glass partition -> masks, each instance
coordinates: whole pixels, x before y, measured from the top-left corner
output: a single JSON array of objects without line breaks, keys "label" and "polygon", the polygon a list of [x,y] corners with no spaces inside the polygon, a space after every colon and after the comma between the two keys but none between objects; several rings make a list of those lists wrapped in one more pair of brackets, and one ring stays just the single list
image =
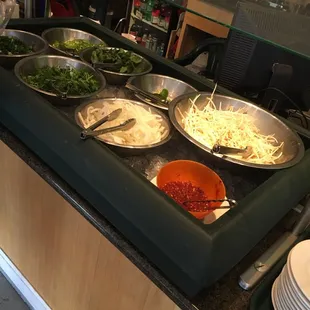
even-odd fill
[{"label": "glass partition", "polygon": [[310,59],[310,0],[267,0],[247,1],[223,0],[187,0],[186,4],[179,1],[171,0],[165,0],[171,5],[183,9],[190,13],[226,27],[232,30],[239,31],[246,34],[255,39],[263,40]]}]

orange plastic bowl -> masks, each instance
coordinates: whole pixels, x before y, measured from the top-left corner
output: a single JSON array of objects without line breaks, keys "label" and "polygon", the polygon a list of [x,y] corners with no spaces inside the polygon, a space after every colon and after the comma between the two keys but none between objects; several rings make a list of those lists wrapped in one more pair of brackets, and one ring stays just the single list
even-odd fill
[{"label": "orange plastic bowl", "polygon": [[[197,162],[186,160],[178,160],[169,163],[162,168],[159,172],[157,178],[157,185],[160,189],[165,185],[170,182],[174,182],[178,181],[183,182],[191,182],[195,186],[199,187],[203,190],[205,194],[208,199],[224,199],[226,196],[226,189],[224,184],[221,178],[212,170],[206,166]],[[203,219],[211,211],[205,211],[201,212],[189,212],[198,219]],[[211,205],[215,207],[218,207],[222,204],[219,202]]]}]

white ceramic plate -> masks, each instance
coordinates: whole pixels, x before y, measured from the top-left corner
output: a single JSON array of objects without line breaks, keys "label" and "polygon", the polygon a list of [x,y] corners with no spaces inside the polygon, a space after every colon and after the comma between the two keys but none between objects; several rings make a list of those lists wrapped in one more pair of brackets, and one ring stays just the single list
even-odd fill
[{"label": "white ceramic plate", "polygon": [[300,290],[300,291],[304,296],[306,301],[310,304],[310,240],[304,240],[296,245],[292,250],[289,256],[288,262],[292,273],[292,276]]},{"label": "white ceramic plate", "polygon": [[273,284],[271,294],[272,303],[275,310],[278,310],[278,307],[276,301],[277,300],[276,297],[276,285],[277,279],[276,279]]},{"label": "white ceramic plate", "polygon": [[286,283],[286,279],[287,275],[286,269],[285,268],[282,272],[281,277],[281,287],[282,295],[284,299],[284,303],[285,302],[288,309],[297,310],[303,310],[300,306],[298,301],[295,296],[295,295],[289,288]]},{"label": "white ceramic plate", "polygon": [[288,295],[289,297],[292,301],[296,309],[300,310],[304,310],[307,309],[307,304],[304,303],[300,296],[297,286],[295,288],[289,274],[289,270],[287,265],[286,264],[285,272],[284,285],[288,292]]}]

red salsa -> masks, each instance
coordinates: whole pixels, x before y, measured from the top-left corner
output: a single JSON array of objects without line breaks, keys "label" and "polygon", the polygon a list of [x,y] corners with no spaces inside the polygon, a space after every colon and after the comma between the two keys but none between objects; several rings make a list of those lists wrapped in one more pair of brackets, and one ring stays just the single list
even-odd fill
[{"label": "red salsa", "polygon": [[177,202],[181,206],[186,210],[192,212],[203,212],[208,211],[208,203],[202,202],[192,202],[184,204],[184,202],[189,201],[202,200],[206,200],[208,199],[203,190],[199,187],[195,186],[190,182],[173,181],[175,182],[168,182],[162,187],[160,189]]}]

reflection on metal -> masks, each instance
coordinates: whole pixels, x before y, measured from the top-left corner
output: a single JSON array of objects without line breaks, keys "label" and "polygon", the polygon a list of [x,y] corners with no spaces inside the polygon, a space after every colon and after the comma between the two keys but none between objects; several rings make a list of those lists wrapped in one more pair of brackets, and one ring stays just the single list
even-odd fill
[{"label": "reflection on metal", "polygon": [[24,0],[24,17],[27,18],[32,18],[33,16],[33,1],[31,0]]},{"label": "reflection on metal", "polygon": [[292,248],[297,239],[310,225],[310,196],[308,196],[305,205],[301,214],[294,227],[291,232],[286,233],[275,243],[256,261],[241,275],[239,280],[239,284],[243,289],[248,290],[252,289],[256,284],[258,284],[267,273],[282,257],[286,252]]}]

